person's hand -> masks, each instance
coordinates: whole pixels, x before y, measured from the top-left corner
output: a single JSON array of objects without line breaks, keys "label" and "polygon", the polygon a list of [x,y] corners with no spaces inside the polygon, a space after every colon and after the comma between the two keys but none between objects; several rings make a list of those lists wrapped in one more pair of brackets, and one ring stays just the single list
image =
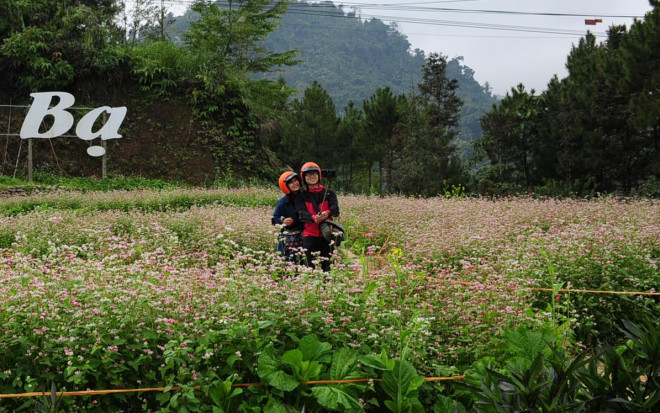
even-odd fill
[{"label": "person's hand", "polygon": [[314,216],[314,222],[318,224],[319,223],[325,221],[329,216],[329,214],[325,211],[321,212],[318,213],[318,214]]},{"label": "person's hand", "polygon": [[289,226],[293,224],[294,223],[294,219],[289,217],[290,218],[285,218],[282,222],[285,226]]}]

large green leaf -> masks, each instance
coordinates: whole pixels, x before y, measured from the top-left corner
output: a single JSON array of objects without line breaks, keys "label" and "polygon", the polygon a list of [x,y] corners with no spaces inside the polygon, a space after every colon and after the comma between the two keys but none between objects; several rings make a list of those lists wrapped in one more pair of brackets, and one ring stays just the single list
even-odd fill
[{"label": "large green leaf", "polygon": [[357,362],[357,353],[347,348],[342,348],[334,352],[334,353],[330,370],[330,379],[335,380],[342,380],[348,378],[354,370]]},{"label": "large green leaf", "polygon": [[387,355],[384,350],[379,357],[373,356],[374,355],[363,356],[359,357],[360,362],[364,364],[369,367],[379,370],[392,370],[394,367],[394,360],[389,359]]},{"label": "large green leaf", "polygon": [[280,370],[273,373],[265,378],[264,379],[269,385],[283,391],[293,391],[300,383],[293,377],[285,372]]},{"label": "large green leaf", "polygon": [[404,360],[396,359],[394,364],[394,368],[390,371],[386,371],[383,373],[381,385],[386,394],[394,400],[398,404],[402,403],[410,393],[414,391],[424,383],[424,378],[418,375],[414,367],[408,362]]},{"label": "large green leaf", "polygon": [[243,393],[242,392],[244,391],[240,388],[232,388],[232,381],[221,381],[216,383],[209,388],[209,395],[214,402],[216,406],[222,406],[224,402]]},{"label": "large green leaf", "polygon": [[[327,409],[335,411],[339,410],[346,411],[362,411],[362,406],[357,399],[337,386],[316,386],[312,388],[312,393],[320,405]],[[340,406],[344,408],[340,410]]]},{"label": "large green leaf", "polygon": [[293,391],[300,383],[293,377],[282,370],[282,365],[278,359],[276,351],[271,343],[262,352],[259,357],[257,371],[260,378],[267,384],[283,391]]},{"label": "large green leaf", "polygon": [[271,398],[264,407],[264,413],[288,413],[288,412],[284,405],[280,403],[280,402],[276,400]]},{"label": "large green leaf", "polygon": [[465,413],[466,411],[465,407],[461,404],[450,398],[446,396],[440,395],[436,395],[436,401],[433,408],[433,413]]},{"label": "large green leaf", "polygon": [[303,355],[303,360],[316,361],[324,363],[329,363],[331,360],[331,345],[326,342],[320,342],[316,335],[307,335],[301,339],[298,346]]},{"label": "large green leaf", "polygon": [[269,375],[279,370],[282,365],[278,359],[276,351],[271,343],[268,346],[264,348],[260,355],[258,359],[258,367],[257,371],[259,376],[263,379]]},{"label": "large green leaf", "polygon": [[282,362],[292,367],[295,371],[299,372],[302,370],[303,358],[303,353],[299,349],[295,349],[286,352],[282,357]]}]

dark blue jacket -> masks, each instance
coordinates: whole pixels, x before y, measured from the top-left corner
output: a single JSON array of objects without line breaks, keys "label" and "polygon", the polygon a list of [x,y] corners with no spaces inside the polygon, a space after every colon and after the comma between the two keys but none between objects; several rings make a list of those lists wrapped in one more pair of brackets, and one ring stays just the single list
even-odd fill
[{"label": "dark blue jacket", "polygon": [[[295,207],[295,197],[288,195],[286,195],[280,198],[273,213],[272,222],[273,225],[282,225],[284,218],[294,218],[294,223],[290,226],[283,227],[283,230],[291,231],[303,229],[303,224],[300,220],[299,216]],[[286,256],[283,242],[278,242],[276,250]]]},{"label": "dark blue jacket", "polygon": [[286,230],[294,230],[302,227],[302,223],[299,218],[295,205],[294,198],[289,196],[290,195],[286,195],[279,199],[277,204],[273,213],[272,222],[273,225],[281,225],[285,218],[294,218],[294,224],[290,226],[285,227]]}]

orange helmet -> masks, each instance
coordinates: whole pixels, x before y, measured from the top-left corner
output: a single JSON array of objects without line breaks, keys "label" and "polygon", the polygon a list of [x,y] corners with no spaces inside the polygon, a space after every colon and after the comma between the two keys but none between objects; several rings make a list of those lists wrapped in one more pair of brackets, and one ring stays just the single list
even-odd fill
[{"label": "orange helmet", "polygon": [[278,181],[279,187],[285,195],[286,194],[290,194],[291,192],[287,185],[292,179],[298,179],[300,182],[300,177],[295,172],[291,171],[287,171],[283,173],[282,173]]},{"label": "orange helmet", "polygon": [[301,166],[301,175],[303,175],[307,172],[313,171],[317,171],[319,175],[319,182],[321,181],[322,177],[321,169],[320,168],[316,163],[312,162],[307,162]]}]

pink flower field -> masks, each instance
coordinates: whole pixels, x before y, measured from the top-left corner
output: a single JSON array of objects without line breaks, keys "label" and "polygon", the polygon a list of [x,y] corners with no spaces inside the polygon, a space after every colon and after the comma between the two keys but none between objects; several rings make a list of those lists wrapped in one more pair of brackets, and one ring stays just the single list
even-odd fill
[{"label": "pink flower field", "polygon": [[[658,296],[601,294],[556,291],[560,288],[621,291],[654,292],[660,290],[660,202],[651,200],[554,200],[418,199],[395,197],[340,196],[341,222],[349,229],[348,240],[338,249],[330,275],[283,262],[273,251],[278,229],[270,226],[271,207],[233,204],[194,206],[184,211],[146,212],[140,209],[121,211],[106,208],[41,209],[30,213],[0,218],[0,241],[4,242],[0,264],[0,386],[3,394],[47,390],[53,382],[59,390],[155,387],[185,383],[202,384],[216,377],[241,382],[260,382],[255,369],[260,352],[268,343],[283,345],[313,333],[334,347],[407,358],[423,376],[460,374],[477,358],[496,355],[505,330],[519,326],[560,328],[567,344],[585,348],[608,338],[621,318],[658,314]],[[110,204],[112,195],[81,194],[81,205]],[[276,199],[274,192],[244,190],[237,199]],[[103,399],[87,397],[78,408],[84,412]],[[0,412],[20,406],[0,399]],[[143,195],[158,200],[168,195],[155,192]],[[138,401],[144,406],[157,402],[150,398]],[[539,287],[555,288],[555,292],[534,290]]]}]

